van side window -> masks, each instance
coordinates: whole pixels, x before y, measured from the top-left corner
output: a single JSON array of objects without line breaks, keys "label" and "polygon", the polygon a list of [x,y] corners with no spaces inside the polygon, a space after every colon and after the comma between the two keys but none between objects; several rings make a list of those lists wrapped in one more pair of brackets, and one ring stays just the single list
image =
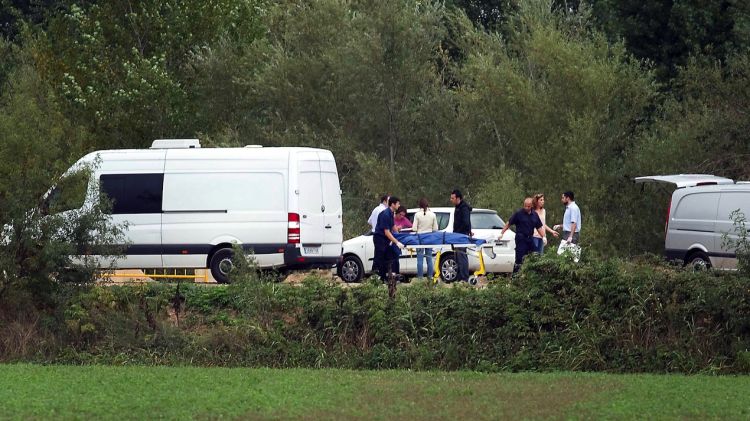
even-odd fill
[{"label": "van side window", "polygon": [[750,217],[750,192],[743,192],[739,191],[735,192],[722,192],[721,195],[719,209],[717,217],[717,220],[729,220],[732,212],[738,209],[745,214],[745,216]]},{"label": "van side window", "polygon": [[718,201],[719,197],[719,193],[695,193],[684,196],[680,201],[675,211],[674,219],[681,220],[714,220],[716,216]]},{"label": "van side window", "polygon": [[100,176],[100,186],[101,192],[106,194],[111,201],[111,214],[117,214],[162,213],[162,202],[163,174],[105,174]]}]

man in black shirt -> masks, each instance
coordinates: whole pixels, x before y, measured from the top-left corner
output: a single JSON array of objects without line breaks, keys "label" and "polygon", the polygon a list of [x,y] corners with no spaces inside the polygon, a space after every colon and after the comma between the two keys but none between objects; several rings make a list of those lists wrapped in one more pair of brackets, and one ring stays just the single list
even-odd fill
[{"label": "man in black shirt", "polygon": [[544,232],[543,225],[538,215],[533,209],[533,198],[526,198],[523,204],[523,208],[515,212],[508,221],[501,232],[500,238],[501,240],[505,232],[509,229],[510,225],[515,225],[516,230],[515,235],[515,263],[513,271],[514,273],[518,271],[523,261],[524,257],[534,251],[533,238],[533,231],[536,230],[544,238]]},{"label": "man in black shirt", "polygon": [[[467,203],[463,199],[462,193],[457,189],[451,193],[450,199],[451,203],[455,205],[454,215],[453,232],[468,235],[473,236],[470,219],[472,207]],[[464,281],[468,282],[469,275],[468,256],[466,252],[466,248],[455,248],[455,255],[458,268],[457,281]]]}]

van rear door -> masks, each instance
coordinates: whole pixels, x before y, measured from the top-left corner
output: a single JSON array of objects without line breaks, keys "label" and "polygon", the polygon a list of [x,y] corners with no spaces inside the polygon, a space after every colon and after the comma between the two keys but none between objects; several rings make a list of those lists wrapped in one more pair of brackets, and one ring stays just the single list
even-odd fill
[{"label": "van rear door", "polygon": [[326,241],[326,222],[325,207],[323,197],[323,184],[320,159],[318,151],[305,151],[297,153],[298,177],[298,191],[300,227],[300,240],[302,256],[316,257],[323,256],[323,245]]},{"label": "van rear door", "polygon": [[[737,231],[740,227],[735,226],[733,220],[729,217],[734,211],[738,210],[746,216],[750,216],[750,189],[742,185],[738,185],[738,187],[731,187],[723,189],[720,195],[718,210],[716,218],[716,229],[717,235],[722,235],[725,233],[732,239],[736,241],[741,233]],[[736,248],[728,249],[723,249],[723,238],[717,238],[718,243],[716,261],[715,267],[722,269],[736,269],[737,265],[736,252]],[[750,234],[750,229],[746,228]]]},{"label": "van rear door", "polygon": [[319,152],[321,171],[323,198],[323,209],[325,234],[323,243],[322,256],[339,256],[342,250],[343,234],[343,210],[340,185],[335,161],[331,152]]},{"label": "van rear door", "polygon": [[660,183],[673,184],[677,188],[691,187],[703,185],[734,184],[733,180],[727,178],[704,174],[680,174],[676,175],[646,176],[633,178],[636,184],[653,182]]}]

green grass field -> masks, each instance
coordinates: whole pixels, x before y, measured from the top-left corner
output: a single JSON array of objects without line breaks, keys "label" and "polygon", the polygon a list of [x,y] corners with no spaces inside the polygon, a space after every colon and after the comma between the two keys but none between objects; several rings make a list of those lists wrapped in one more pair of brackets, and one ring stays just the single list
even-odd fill
[{"label": "green grass field", "polygon": [[251,369],[148,367],[0,365],[0,419],[85,419],[220,418],[247,419],[431,419],[707,419],[750,419],[750,377],[725,377],[661,375],[619,375],[572,373],[549,373],[487,374],[464,372],[439,372]]}]

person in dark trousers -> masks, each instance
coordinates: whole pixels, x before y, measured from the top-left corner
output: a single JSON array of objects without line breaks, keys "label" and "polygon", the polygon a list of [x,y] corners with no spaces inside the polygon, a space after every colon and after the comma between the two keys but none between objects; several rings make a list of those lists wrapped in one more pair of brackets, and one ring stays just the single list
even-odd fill
[{"label": "person in dark trousers", "polygon": [[529,197],[524,200],[523,207],[514,213],[507,222],[502,230],[499,238],[501,239],[511,225],[515,225],[515,243],[516,247],[515,252],[515,263],[513,271],[515,274],[519,269],[525,256],[535,251],[533,236],[535,230],[540,236],[544,236],[544,226],[538,215],[533,209],[533,199]]},{"label": "person in dark trousers", "polygon": [[[394,216],[395,212],[400,206],[400,200],[393,196],[388,199],[388,208],[379,213],[373,237],[375,252],[373,272],[377,271],[381,279],[385,282],[390,268],[394,273],[398,273],[398,265],[394,263],[394,259],[397,263],[398,256],[390,244],[396,245],[399,249],[403,249],[404,245],[394,238],[392,231],[394,224]],[[374,264],[377,263],[377,268]]]},{"label": "person in dark trousers", "polygon": [[[471,226],[471,215],[472,207],[463,200],[463,196],[460,190],[456,189],[451,192],[450,199],[451,203],[455,206],[454,215],[453,232],[467,235],[471,237],[473,234]],[[456,261],[458,268],[457,281],[464,281],[468,282],[469,276],[468,256],[466,252],[466,248],[455,248]]]}]

